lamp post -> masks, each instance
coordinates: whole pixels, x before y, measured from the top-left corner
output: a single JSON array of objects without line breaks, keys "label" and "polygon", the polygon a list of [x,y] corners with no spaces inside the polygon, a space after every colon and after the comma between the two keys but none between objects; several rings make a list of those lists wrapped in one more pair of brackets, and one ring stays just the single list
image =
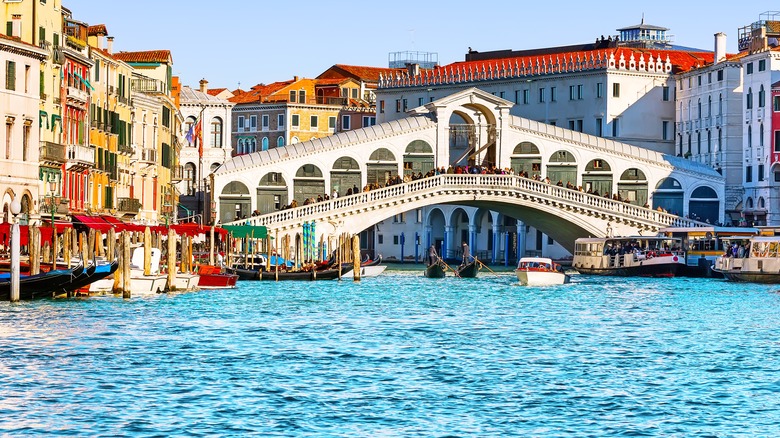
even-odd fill
[{"label": "lamp post", "polygon": [[13,217],[12,219],[11,234],[11,286],[10,301],[13,302],[19,301],[20,297],[19,286],[20,288],[20,228],[18,223],[17,216],[21,211],[21,204],[18,199],[14,199],[10,205],[10,211]]},{"label": "lamp post", "polygon": [[51,195],[50,196],[50,201],[49,205],[51,214],[51,222],[52,228],[54,228],[56,204],[56,193],[57,185],[56,181],[50,181],[49,186]]}]

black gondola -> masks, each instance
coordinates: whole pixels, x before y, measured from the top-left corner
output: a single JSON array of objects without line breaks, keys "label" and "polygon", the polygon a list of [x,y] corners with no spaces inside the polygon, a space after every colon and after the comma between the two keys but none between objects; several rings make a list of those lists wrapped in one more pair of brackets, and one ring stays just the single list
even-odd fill
[{"label": "black gondola", "polygon": [[424,276],[428,278],[444,278],[446,275],[445,267],[441,261],[436,261],[438,262],[432,264],[428,266],[424,272]]},{"label": "black gondola", "polygon": [[[61,293],[74,279],[80,277],[85,270],[83,264],[80,264],[72,269],[55,270],[31,276],[24,276],[20,277],[19,290],[21,300],[28,300],[42,298],[51,298],[57,293]],[[3,276],[0,280],[0,300],[9,300],[11,291],[11,281],[10,276]]]},{"label": "black gondola", "polygon": [[378,265],[380,264],[382,260],[382,256],[380,254],[376,259],[372,260],[368,259],[368,257],[363,261],[361,263],[361,267],[374,266]]},{"label": "black gondola", "polygon": [[[313,271],[290,271],[280,270],[278,273],[278,281],[295,280],[303,281],[324,280],[331,280],[339,278],[339,271],[338,267],[334,267],[326,269]],[[261,279],[274,281],[277,278],[275,270],[263,271],[261,274]],[[352,264],[343,264],[341,270],[341,276],[343,276],[351,271],[353,268]]]},{"label": "black gondola", "polygon": [[260,268],[252,269],[248,269],[241,267],[226,267],[225,270],[228,274],[238,275],[238,280],[244,281],[249,280],[260,280]]},{"label": "black gondola", "polygon": [[114,259],[110,264],[108,263],[97,265],[94,263],[84,270],[84,273],[78,277],[74,278],[70,283],[64,286],[62,292],[72,292],[87,286],[94,282],[112,275],[118,268],[119,264],[118,259]]},{"label": "black gondola", "polygon": [[476,278],[480,268],[479,262],[475,259],[469,263],[462,265],[458,266],[455,270],[457,277],[464,278]]}]

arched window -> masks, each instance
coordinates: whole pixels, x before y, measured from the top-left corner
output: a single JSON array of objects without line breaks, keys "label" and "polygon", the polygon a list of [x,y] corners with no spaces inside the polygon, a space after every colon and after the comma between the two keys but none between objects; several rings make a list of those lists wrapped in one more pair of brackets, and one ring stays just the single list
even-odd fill
[{"label": "arched window", "polygon": [[263,151],[268,150],[269,146],[269,142],[268,137],[263,137],[262,142],[262,149]]},{"label": "arched window", "polygon": [[222,125],[222,121],[220,117],[215,117],[211,123],[211,147],[215,147],[219,148],[223,147]]},{"label": "arched window", "polygon": [[719,127],[718,130],[717,146],[718,152],[722,150],[722,131]]},{"label": "arched window", "polygon": [[251,152],[257,152],[257,140],[256,138],[252,138],[251,141]]},{"label": "arched window", "polygon": [[192,163],[187,163],[185,166],[186,193],[189,196],[195,196],[195,191],[197,174],[195,165]]},{"label": "arched window", "polygon": [[765,90],[763,85],[761,85],[760,88],[758,96],[758,106],[762,109],[765,105]]},{"label": "arched window", "polygon": [[710,130],[707,130],[707,153],[711,153],[712,151],[711,132]]},{"label": "arched window", "polygon": [[701,100],[699,97],[697,104],[697,118],[700,119],[702,118],[702,105]]},{"label": "arched window", "polygon": [[283,136],[279,136],[277,139],[277,147],[283,147],[284,145],[284,138]]},{"label": "arched window", "polygon": [[707,117],[711,117],[712,115],[712,111],[711,105],[712,107],[712,96],[708,96],[707,115]]},{"label": "arched window", "polygon": [[188,146],[191,147],[195,147],[195,139],[192,137],[190,137],[190,133],[193,128],[194,123],[195,124],[196,120],[194,116],[190,116],[185,120],[184,125],[184,131],[187,136],[188,140]]},{"label": "arched window", "polygon": [[753,101],[752,88],[749,88],[748,92],[746,96],[746,109],[752,109],[753,105]]},{"label": "arched window", "polygon": [[747,143],[748,147],[752,147],[752,126],[748,126],[747,141]]},{"label": "arched window", "polygon": [[699,132],[697,132],[697,155],[700,155],[702,151],[701,148],[701,133]]},{"label": "arched window", "polygon": [[760,124],[759,135],[759,146],[763,147],[764,145],[764,124],[762,123]]},{"label": "arched window", "polygon": [[239,139],[237,143],[236,152],[238,154],[244,154],[244,139]]}]

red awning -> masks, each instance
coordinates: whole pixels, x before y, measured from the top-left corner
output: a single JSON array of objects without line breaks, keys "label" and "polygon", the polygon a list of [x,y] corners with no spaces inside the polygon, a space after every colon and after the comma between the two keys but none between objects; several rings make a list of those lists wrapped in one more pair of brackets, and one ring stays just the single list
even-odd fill
[{"label": "red awning", "polygon": [[[10,247],[11,236],[10,234],[11,224],[6,222],[4,223],[0,223],[0,243],[7,248]],[[29,231],[28,226],[24,226],[20,225],[20,246],[24,246],[28,245],[29,239]]]},{"label": "red awning", "polygon": [[91,229],[95,229],[102,232],[106,232],[114,226],[98,216],[74,215],[72,217],[75,225],[81,224]]}]

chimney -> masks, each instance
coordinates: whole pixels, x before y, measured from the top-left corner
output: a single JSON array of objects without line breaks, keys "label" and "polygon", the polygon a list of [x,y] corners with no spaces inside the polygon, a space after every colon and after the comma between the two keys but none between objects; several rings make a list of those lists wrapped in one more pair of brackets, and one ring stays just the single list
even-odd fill
[{"label": "chimney", "polygon": [[296,74],[296,76],[294,76],[293,81],[296,82],[300,79],[299,78]]},{"label": "chimney", "polygon": [[205,95],[208,91],[208,81],[204,79],[201,79],[199,82],[200,88],[200,92],[204,93]]},{"label": "chimney", "polygon": [[109,54],[113,54],[113,45],[114,37],[110,36],[108,36],[107,39],[107,46],[106,50]]},{"label": "chimney", "polygon": [[716,64],[724,60],[726,56],[726,34],[722,32],[714,34],[714,63]]},{"label": "chimney", "polygon": [[101,50],[105,49],[104,48],[104,42],[105,36],[101,34],[98,34],[97,37],[97,48]]},{"label": "chimney", "polygon": [[418,76],[420,73],[420,65],[416,63],[407,63],[406,65],[409,76]]}]

